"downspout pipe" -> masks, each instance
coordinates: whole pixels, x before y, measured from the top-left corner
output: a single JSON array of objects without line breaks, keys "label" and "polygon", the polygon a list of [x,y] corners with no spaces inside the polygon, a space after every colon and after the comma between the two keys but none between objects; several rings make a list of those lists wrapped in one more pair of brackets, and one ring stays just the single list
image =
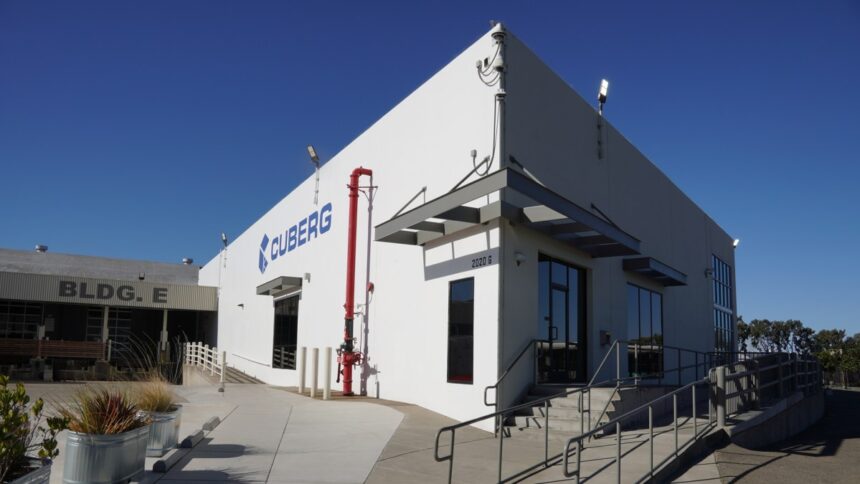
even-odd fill
[{"label": "downspout pipe", "polygon": [[361,176],[373,176],[372,170],[358,166],[351,174],[348,187],[349,191],[348,238],[346,274],[346,282],[344,330],[344,339],[339,351],[338,362],[343,366],[343,395],[348,396],[354,394],[352,388],[352,380],[353,366],[360,362],[360,354],[354,351],[354,339],[353,335],[354,311],[356,241],[357,223],[357,210],[359,191],[359,180]]}]

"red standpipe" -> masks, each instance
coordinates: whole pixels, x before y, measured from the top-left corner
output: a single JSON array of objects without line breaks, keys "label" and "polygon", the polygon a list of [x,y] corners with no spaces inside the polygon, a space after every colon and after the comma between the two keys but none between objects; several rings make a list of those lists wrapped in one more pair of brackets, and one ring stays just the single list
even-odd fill
[{"label": "red standpipe", "polygon": [[357,211],[359,187],[359,178],[363,175],[372,177],[372,170],[361,167],[357,167],[350,175],[349,190],[349,211],[346,286],[346,301],[344,305],[345,313],[344,340],[340,348],[338,362],[343,366],[343,396],[353,395],[352,386],[352,374],[353,366],[360,363],[361,357],[360,353],[354,352],[353,339],[355,268]]}]

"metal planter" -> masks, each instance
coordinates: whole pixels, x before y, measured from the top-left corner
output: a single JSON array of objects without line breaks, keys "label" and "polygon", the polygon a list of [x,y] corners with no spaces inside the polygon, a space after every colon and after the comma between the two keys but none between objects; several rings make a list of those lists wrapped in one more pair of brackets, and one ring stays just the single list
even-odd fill
[{"label": "metal planter", "polygon": [[105,484],[124,483],[144,472],[146,449],[151,426],[147,425],[136,429],[116,435],[94,435],[69,431],[67,436],[63,477],[63,484]]},{"label": "metal planter", "polygon": [[177,409],[171,412],[140,412],[151,420],[150,430],[146,452],[146,457],[161,457],[169,450],[176,447],[178,443],[179,431],[181,419],[182,407],[177,404]]},{"label": "metal planter", "polygon": [[52,462],[48,459],[43,460],[37,459],[30,459],[33,465],[34,470],[23,476],[9,482],[8,484],[48,484],[50,481],[51,468]]}]

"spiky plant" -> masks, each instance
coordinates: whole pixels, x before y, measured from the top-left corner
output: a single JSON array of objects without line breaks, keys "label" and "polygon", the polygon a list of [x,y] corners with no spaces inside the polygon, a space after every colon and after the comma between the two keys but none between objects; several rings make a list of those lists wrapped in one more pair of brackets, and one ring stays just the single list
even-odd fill
[{"label": "spiky plant", "polygon": [[170,412],[176,410],[176,398],[169,384],[160,375],[154,374],[149,380],[136,386],[135,396],[137,404],[140,410],[151,412]]},{"label": "spiky plant", "polygon": [[91,386],[83,389],[76,394],[71,403],[60,407],[59,414],[68,419],[68,428],[73,431],[81,433],[103,435],[111,435],[126,432],[146,425],[149,421],[145,416],[139,415],[138,408],[134,400],[124,391],[113,388]]}]

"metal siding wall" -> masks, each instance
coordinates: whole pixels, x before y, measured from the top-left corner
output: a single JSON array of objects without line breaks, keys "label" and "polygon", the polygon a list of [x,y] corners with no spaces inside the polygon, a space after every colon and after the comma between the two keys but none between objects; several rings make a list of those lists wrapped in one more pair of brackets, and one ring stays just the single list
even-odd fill
[{"label": "metal siding wall", "polygon": [[[176,309],[217,311],[217,289],[213,287],[182,285],[141,281],[129,281],[20,273],[0,272],[0,298],[4,299],[116,306],[144,308]],[[113,290],[111,297],[101,298],[83,298],[76,296],[61,296],[60,289],[60,281],[67,281],[75,283],[78,292],[82,283],[87,284],[87,293],[95,293],[99,284],[110,286]],[[134,297],[130,300],[119,299],[117,288],[121,286],[129,286],[133,288]],[[156,287],[166,289],[167,302],[163,303],[152,301],[153,291]]]}]

